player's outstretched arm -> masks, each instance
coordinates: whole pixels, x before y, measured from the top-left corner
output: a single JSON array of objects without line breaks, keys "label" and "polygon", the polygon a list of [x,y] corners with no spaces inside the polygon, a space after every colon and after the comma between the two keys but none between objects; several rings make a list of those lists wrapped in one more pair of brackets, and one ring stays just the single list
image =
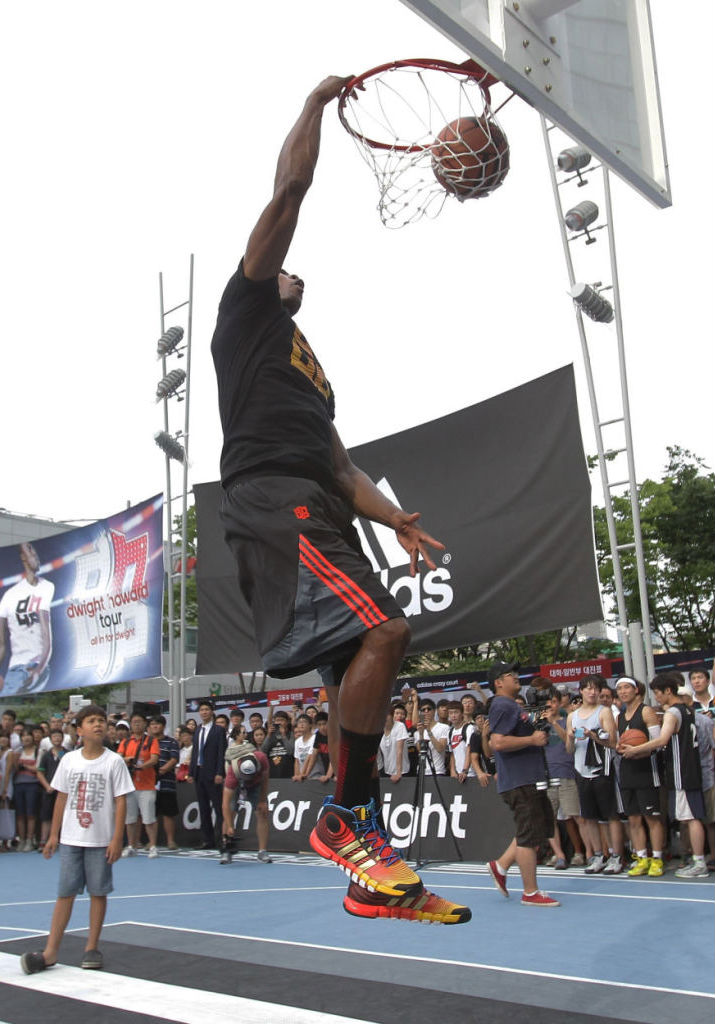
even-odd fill
[{"label": "player's outstretched arm", "polygon": [[273,197],[261,215],[249,239],[244,259],[244,273],[251,280],[265,280],[276,276],[282,267],[296,228],[298,216],[303,199],[311,184],[319,153],[322,118],[324,107],[338,96],[352,76],[342,77],[331,76],[327,78],[309,94],[300,116],[287,137],[280,152],[275,176]]},{"label": "player's outstretched arm", "polygon": [[332,426],[333,467],[339,488],[357,514],[390,527],[395,530],[399,542],[410,556],[410,575],[415,576],[420,555],[431,570],[436,568],[428,549],[444,550],[444,545],[424,531],[418,524],[420,513],[408,513],[394,505],[377,487],[371,479],[352,462],[334,426]]}]

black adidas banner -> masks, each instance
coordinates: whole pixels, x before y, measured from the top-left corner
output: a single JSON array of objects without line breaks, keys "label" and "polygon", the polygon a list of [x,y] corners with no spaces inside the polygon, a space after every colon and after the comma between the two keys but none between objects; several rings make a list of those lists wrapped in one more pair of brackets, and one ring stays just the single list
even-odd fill
[{"label": "black adidas banner", "polygon": [[[412,632],[411,654],[547,630],[602,618],[594,550],[590,487],[580,432],[573,369],[570,364],[531,382],[463,410],[350,450],[350,456],[400,508],[421,513],[423,527],[447,546],[437,557],[435,571],[422,566],[419,577],[410,578],[407,557],[390,529],[362,520],[356,522],[366,556],[408,617]],[[199,639],[197,673],[251,671],[262,667],[253,639],[251,614],[239,593],[234,560],[224,541],[218,515],[220,484],[216,482],[194,486],[198,525]]]}]

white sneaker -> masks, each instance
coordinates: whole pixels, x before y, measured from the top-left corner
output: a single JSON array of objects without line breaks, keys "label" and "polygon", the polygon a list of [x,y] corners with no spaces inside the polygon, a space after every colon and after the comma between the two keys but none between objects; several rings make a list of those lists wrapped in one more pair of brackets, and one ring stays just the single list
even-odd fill
[{"label": "white sneaker", "polygon": [[594,855],[589,859],[585,869],[585,873],[593,874],[602,872],[606,865],[606,858],[602,855]]},{"label": "white sneaker", "polygon": [[272,863],[272,859],[269,854],[267,850],[259,850],[257,854],[257,859],[264,863]]},{"label": "white sneaker", "polygon": [[708,877],[709,873],[708,869],[705,863],[700,863],[694,862],[687,866],[679,869],[675,873],[676,877],[687,878]]},{"label": "white sneaker", "polygon": [[150,846],[148,853],[148,858],[152,859],[158,857],[158,852],[156,846]]},{"label": "white sneaker", "polygon": [[622,872],[623,866],[620,857],[617,855],[611,855],[607,861],[603,870],[605,874],[618,874]]},{"label": "white sneaker", "polygon": [[122,858],[126,858],[136,856],[136,851],[134,847],[129,845],[123,849],[121,856]]}]

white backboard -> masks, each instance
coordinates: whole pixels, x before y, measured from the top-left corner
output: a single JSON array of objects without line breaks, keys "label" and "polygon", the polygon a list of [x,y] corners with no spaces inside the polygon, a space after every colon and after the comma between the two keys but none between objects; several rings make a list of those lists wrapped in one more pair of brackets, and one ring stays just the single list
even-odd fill
[{"label": "white backboard", "polygon": [[[408,7],[420,15],[524,99],[604,161],[617,174],[658,207],[671,206],[670,189],[648,0],[401,0]],[[441,54],[399,54],[400,57],[437,57]]]}]

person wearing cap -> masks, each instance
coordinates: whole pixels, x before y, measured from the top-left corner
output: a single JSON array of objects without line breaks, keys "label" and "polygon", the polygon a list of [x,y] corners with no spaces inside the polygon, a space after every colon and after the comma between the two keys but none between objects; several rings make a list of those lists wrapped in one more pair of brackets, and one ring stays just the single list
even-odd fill
[{"label": "person wearing cap", "polygon": [[237,802],[249,803],[256,816],[256,829],[258,844],[257,858],[264,863],[270,863],[272,859],[267,851],[269,828],[267,796],[268,798],[269,762],[265,753],[256,749],[252,743],[246,742],[242,731],[238,740],[234,741],[226,750],[225,777],[222,800],[223,830],[224,840],[220,864],[231,863],[231,848],[226,838],[235,836],[235,818]]},{"label": "person wearing cap", "polygon": [[[637,859],[628,872],[629,877],[649,876],[660,877],[664,872],[662,854],[665,838],[665,832],[660,803],[660,779],[656,755],[652,753],[648,759],[622,759],[620,767],[620,790],[624,809],[629,821],[631,843]],[[623,745],[620,741],[625,732],[637,729],[652,740],[660,736],[660,726],[655,709],[644,704],[645,686],[630,676],[622,676],[616,680],[616,691],[623,708],[617,720],[619,739],[618,753],[622,753]],[[652,857],[648,857],[644,818],[650,835]]]},{"label": "person wearing cap", "polygon": [[512,813],[516,824],[516,836],[498,859],[489,862],[488,866],[498,890],[508,898],[507,872],[515,862],[518,866],[523,883],[522,906],[557,907],[559,902],[538,889],[536,875],[538,850],[541,843],[553,837],[555,826],[553,811],[546,790],[547,775],[544,751],[548,734],[535,728],[528,713],[518,705],[515,699],[520,689],[518,665],[499,661],[489,667],[488,680],[495,695],[489,705],[490,744],[497,764],[497,789]]},{"label": "person wearing cap", "polygon": [[622,746],[621,752],[624,760],[648,757],[655,751],[664,749],[665,784],[669,792],[669,809],[671,819],[686,823],[693,854],[693,863],[676,871],[677,877],[690,878],[708,877],[704,854],[705,834],[703,823],[705,812],[702,788],[702,773],[697,747],[697,730],[694,711],[686,706],[678,692],[683,681],[678,672],[657,674],[649,686],[658,704],[664,711],[660,735],[639,746]]},{"label": "person wearing cap", "polygon": [[[618,874],[623,870],[622,857],[624,850],[622,825],[618,817],[615,781],[614,754],[618,736],[615,719],[609,707],[600,704],[601,680],[594,675],[587,675],[582,678],[579,684],[583,704],[570,713],[567,725],[566,749],[574,755],[584,835],[593,851],[585,868],[585,873],[595,874],[603,871],[607,874]],[[607,826],[603,835],[599,825]]]}]

